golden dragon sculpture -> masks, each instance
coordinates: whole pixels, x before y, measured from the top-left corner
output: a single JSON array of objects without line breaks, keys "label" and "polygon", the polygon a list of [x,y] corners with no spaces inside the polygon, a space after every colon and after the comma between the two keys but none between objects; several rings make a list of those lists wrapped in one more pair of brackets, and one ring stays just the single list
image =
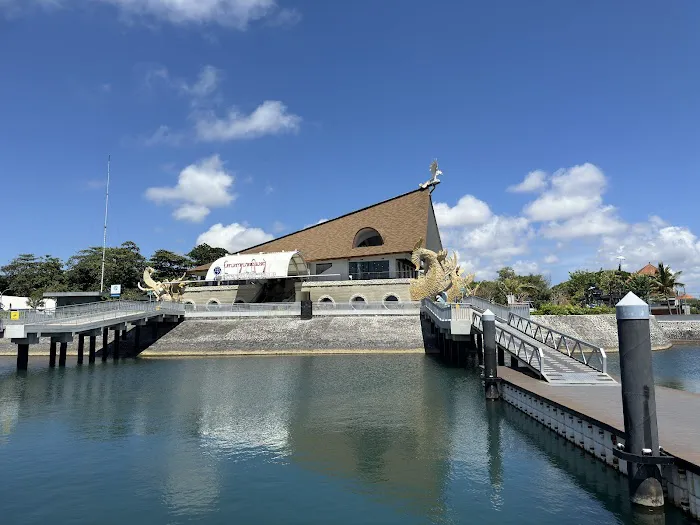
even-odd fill
[{"label": "golden dragon sculpture", "polygon": [[157,301],[167,301],[180,302],[186,287],[185,277],[186,273],[180,278],[173,281],[156,281],[152,276],[155,271],[152,267],[146,267],[143,273],[143,280],[146,286],[142,288],[141,283],[137,283],[138,288],[142,291],[147,292],[152,292]]},{"label": "golden dragon sculpture", "polygon": [[417,301],[426,298],[434,300],[441,295],[446,302],[456,302],[466,295],[470,295],[476,291],[472,286],[474,279],[474,274],[464,274],[457,261],[457,256],[454,252],[448,259],[447,251],[442,250],[437,253],[422,247],[423,239],[421,238],[415,245],[412,255],[412,261],[417,270],[423,270],[423,274],[411,282],[409,289],[412,300]]}]

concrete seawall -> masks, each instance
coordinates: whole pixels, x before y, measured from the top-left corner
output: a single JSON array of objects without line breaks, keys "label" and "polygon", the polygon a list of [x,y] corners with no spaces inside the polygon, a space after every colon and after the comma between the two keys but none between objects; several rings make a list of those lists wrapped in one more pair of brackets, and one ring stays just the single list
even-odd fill
[{"label": "concrete seawall", "polygon": [[[532,320],[564,333],[578,338],[601,347],[608,351],[618,352],[618,343],[616,318],[614,314],[605,315],[542,315],[532,316]],[[667,349],[672,345],[671,341],[662,325],[667,323],[659,323],[656,318],[652,316],[650,323],[652,346],[654,350]],[[698,333],[700,338],[700,329]]]},{"label": "concrete seawall", "polygon": [[416,316],[372,316],[316,317],[310,320],[292,318],[187,319],[141,353],[142,357],[160,357],[189,355],[196,356],[234,354],[261,354],[295,353],[309,351],[324,353],[372,351],[425,351],[420,318]]}]

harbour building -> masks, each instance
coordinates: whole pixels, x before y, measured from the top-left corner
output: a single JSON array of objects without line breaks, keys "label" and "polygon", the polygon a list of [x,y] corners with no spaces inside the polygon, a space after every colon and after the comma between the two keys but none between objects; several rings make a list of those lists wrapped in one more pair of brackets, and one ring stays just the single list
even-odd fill
[{"label": "harbour building", "polygon": [[190,275],[200,280],[189,286],[182,300],[196,307],[217,304],[293,301],[299,298],[301,292],[308,292],[313,302],[349,303],[410,301],[409,284],[418,272],[411,260],[412,251],[419,245],[436,252],[443,248],[434,212],[431,194],[436,184],[423,185],[417,189],[252,247],[193,269]]}]

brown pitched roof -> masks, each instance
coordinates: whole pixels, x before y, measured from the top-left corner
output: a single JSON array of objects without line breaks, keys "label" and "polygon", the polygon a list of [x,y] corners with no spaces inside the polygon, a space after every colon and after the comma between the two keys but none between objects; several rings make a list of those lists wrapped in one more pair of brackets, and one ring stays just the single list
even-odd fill
[{"label": "brown pitched roof", "polygon": [[[429,212],[432,205],[430,190],[419,189],[330,220],[247,249],[239,253],[274,252],[300,250],[306,262],[407,252],[411,252],[420,237],[425,242],[427,236]],[[352,248],[356,233],[364,228],[375,228],[384,240],[384,245],[356,248]]]},{"label": "brown pitched roof", "polygon": [[652,277],[657,275],[658,271],[657,267],[656,267],[650,263],[649,263],[637,272],[637,274],[652,276]]}]

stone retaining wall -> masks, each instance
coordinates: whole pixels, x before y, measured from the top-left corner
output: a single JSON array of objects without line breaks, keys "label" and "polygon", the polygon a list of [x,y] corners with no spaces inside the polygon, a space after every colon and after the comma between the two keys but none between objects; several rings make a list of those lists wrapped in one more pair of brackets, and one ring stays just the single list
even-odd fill
[{"label": "stone retaining wall", "polygon": [[297,318],[245,318],[223,319],[187,319],[142,352],[141,356],[207,355],[249,353],[273,353],[317,350],[321,351],[398,350],[423,350],[424,344],[419,315],[411,316],[372,316],[316,317],[310,320],[301,320]]},{"label": "stone retaining wall", "polygon": [[[532,316],[532,320],[564,333],[578,338],[601,347],[608,351],[618,351],[618,343],[616,318],[614,314],[605,315],[540,315]],[[666,331],[653,315],[650,321],[652,347],[656,350],[665,349],[671,347],[671,341]]]},{"label": "stone retaining wall", "polygon": [[668,339],[672,341],[700,341],[700,321],[667,321],[661,320],[657,323]]}]

